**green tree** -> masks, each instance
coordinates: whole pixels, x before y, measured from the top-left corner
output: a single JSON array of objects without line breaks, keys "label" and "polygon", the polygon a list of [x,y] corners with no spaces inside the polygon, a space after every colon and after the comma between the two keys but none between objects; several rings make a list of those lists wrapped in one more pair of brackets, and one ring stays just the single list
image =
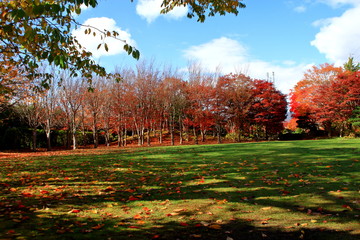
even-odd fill
[{"label": "green tree", "polygon": [[348,120],[354,127],[359,128],[360,128],[360,106],[357,107],[357,108],[353,110],[353,114],[351,118]]},{"label": "green tree", "polygon": [[344,64],[344,68],[346,71],[355,72],[360,70],[360,63],[355,64],[354,61],[353,57],[349,57],[347,62]]},{"label": "green tree", "polygon": [[[75,14],[80,14],[82,5],[95,8],[98,4],[98,0],[1,0],[0,5],[0,56],[15,66],[22,66],[23,71],[27,73],[28,77],[35,77],[40,74],[37,71],[39,63],[44,61],[53,64],[62,69],[67,69],[74,78],[79,74],[91,81],[91,77],[95,74],[101,76],[107,75],[106,69],[99,65],[91,58],[92,54],[81,47],[81,46],[75,37],[71,35],[71,31],[75,26],[80,25],[75,18]],[[206,16],[213,16],[217,14],[223,15],[227,13],[238,14],[239,9],[246,6],[239,0],[163,0],[162,5],[163,8],[162,13],[166,14],[174,8],[178,6],[189,6],[188,18],[198,16],[198,21],[203,22]],[[86,34],[101,34],[103,38],[110,37],[116,38],[124,42],[124,50],[134,58],[139,60],[140,55],[139,51],[122,40],[118,38],[119,34],[116,32],[111,32],[106,30],[102,31],[90,26],[85,31]],[[45,75],[42,85],[46,86],[51,77]],[[104,47],[106,51],[109,51],[107,44],[99,44],[99,48]]]}]

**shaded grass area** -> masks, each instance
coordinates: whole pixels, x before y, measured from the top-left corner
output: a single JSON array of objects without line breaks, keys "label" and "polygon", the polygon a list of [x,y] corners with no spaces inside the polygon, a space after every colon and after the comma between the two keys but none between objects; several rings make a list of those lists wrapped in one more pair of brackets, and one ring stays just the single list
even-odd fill
[{"label": "shaded grass area", "polygon": [[248,143],[217,145],[162,147],[114,150],[105,154],[89,155],[42,157],[23,159],[0,159],[0,239],[203,239],[359,239],[360,235],[360,163],[360,139],[334,139],[330,140]]}]

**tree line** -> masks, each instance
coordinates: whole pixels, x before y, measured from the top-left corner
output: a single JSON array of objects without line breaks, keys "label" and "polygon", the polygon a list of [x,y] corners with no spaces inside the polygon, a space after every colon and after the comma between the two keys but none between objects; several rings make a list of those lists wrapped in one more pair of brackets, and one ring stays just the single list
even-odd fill
[{"label": "tree line", "polygon": [[[47,149],[51,150],[52,146],[61,144],[74,149],[83,144],[91,142],[95,148],[99,145],[99,138],[108,146],[113,141],[117,141],[118,146],[126,146],[129,140],[136,141],[138,145],[149,145],[155,141],[162,143],[167,135],[172,144],[190,141],[196,144],[200,141],[206,141],[206,136],[211,134],[220,144],[225,136],[235,141],[276,138],[282,130],[287,110],[286,95],[277,90],[271,81],[253,79],[243,74],[207,74],[198,64],[190,64],[185,75],[169,67],[159,68],[154,62],[140,61],[134,69],[128,68],[117,69],[116,74],[121,76],[121,80],[102,77],[93,77],[90,86],[87,79],[72,76],[65,71],[49,68],[39,70],[51,76],[51,83],[47,89],[40,89],[41,78],[31,82],[19,74],[2,76],[8,78],[11,88],[2,100],[1,133],[3,142],[7,142],[16,135],[15,129],[25,125],[32,133],[25,147],[36,149],[39,130],[46,138]],[[12,147],[19,148],[21,143],[16,141]],[[62,132],[62,141],[58,138]]]}]

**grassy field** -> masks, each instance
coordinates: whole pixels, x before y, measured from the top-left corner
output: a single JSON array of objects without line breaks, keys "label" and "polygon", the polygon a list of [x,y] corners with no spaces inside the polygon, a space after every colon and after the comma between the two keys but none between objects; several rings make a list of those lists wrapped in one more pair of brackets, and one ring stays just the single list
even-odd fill
[{"label": "grassy field", "polygon": [[139,148],[105,150],[103,154],[84,151],[77,155],[0,159],[0,239],[221,239],[225,240],[250,239],[360,239],[360,139],[334,139],[329,140],[249,143],[212,145]]}]

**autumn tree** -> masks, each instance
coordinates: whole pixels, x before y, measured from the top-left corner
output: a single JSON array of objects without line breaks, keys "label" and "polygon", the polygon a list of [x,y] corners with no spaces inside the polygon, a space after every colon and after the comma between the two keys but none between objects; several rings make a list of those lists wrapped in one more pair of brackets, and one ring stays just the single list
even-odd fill
[{"label": "autumn tree", "polygon": [[299,127],[306,128],[314,132],[317,128],[316,125],[319,124],[325,128],[329,134],[331,130],[331,124],[330,119],[321,122],[317,121],[315,114],[322,107],[316,103],[315,97],[318,96],[318,92],[322,89],[326,89],[331,83],[343,70],[341,67],[334,67],[334,65],[328,64],[326,63],[319,66],[314,66],[305,73],[303,79],[296,84],[294,88],[290,94],[290,109],[294,117],[299,119]]},{"label": "autumn tree", "polygon": [[340,74],[334,82],[330,85],[329,93],[333,98],[327,103],[325,108],[330,108],[330,112],[334,113],[331,116],[332,120],[336,125],[340,133],[340,137],[344,135],[344,131],[349,128],[349,119],[353,116],[354,112],[360,105],[360,72],[346,73]]},{"label": "autumn tree", "polygon": [[84,92],[86,90],[83,79],[69,77],[66,72],[62,73],[63,84],[59,91],[60,101],[60,105],[65,114],[67,120],[68,126],[67,126],[71,133],[72,139],[73,149],[77,149],[77,140],[76,133],[78,129],[80,122],[80,110],[83,103]]},{"label": "autumn tree", "polygon": [[37,143],[37,130],[40,126],[41,124],[42,110],[38,93],[36,91],[32,91],[32,93],[27,95],[27,96],[19,101],[17,105],[17,110],[19,114],[19,115],[28,125],[31,128],[32,132],[32,147],[31,147],[33,151],[36,151]]},{"label": "autumn tree", "polygon": [[[183,140],[183,135],[182,131],[183,127],[183,122],[184,114],[187,103],[186,83],[181,79],[173,75],[166,75],[159,87],[159,94],[158,98],[159,102],[159,106],[161,106],[163,110],[162,115],[167,121],[169,125],[170,136],[172,145],[176,144],[174,136],[175,134],[176,124],[178,126],[179,134],[179,140],[181,145]],[[159,125],[163,128],[163,122]],[[162,135],[162,130],[159,134]]]},{"label": "autumn tree", "polygon": [[221,88],[224,99],[223,103],[226,108],[226,117],[228,121],[227,127],[229,132],[237,133],[237,139],[239,142],[244,134],[248,134],[248,130],[250,125],[249,111],[252,105],[253,98],[252,96],[253,82],[251,78],[242,74],[229,74],[219,78],[217,85],[217,88]]},{"label": "autumn tree", "polygon": [[135,96],[133,95],[132,86],[133,79],[135,79],[135,74],[133,70],[128,68],[123,68],[115,70],[122,76],[122,81],[114,81],[110,84],[112,89],[111,94],[112,103],[111,107],[113,114],[114,120],[114,126],[117,132],[118,138],[118,146],[125,146],[127,143],[127,130],[131,128],[131,124],[132,122],[131,118],[132,116],[131,112],[134,101]]},{"label": "autumn tree", "polygon": [[93,90],[84,92],[84,103],[83,105],[86,110],[89,122],[90,122],[91,130],[92,128],[93,138],[94,148],[97,148],[99,144],[99,122],[101,112],[104,102],[104,84],[101,78],[97,77],[93,79],[92,84]]},{"label": "autumn tree", "polygon": [[[268,139],[270,133],[273,135],[280,132],[283,128],[283,122],[286,118],[287,107],[286,96],[276,89],[273,83],[263,80],[254,80],[253,98],[253,102],[250,111],[250,115],[252,119],[254,125],[256,129],[265,132],[265,138]],[[254,134],[258,135],[259,131]]]},{"label": "autumn tree", "polygon": [[145,131],[146,129],[147,144],[150,145],[150,137],[152,128],[154,124],[153,120],[154,120],[156,92],[160,79],[159,76],[160,72],[153,60],[149,61],[142,61],[137,64],[136,69],[136,74],[135,78],[134,87],[136,99],[136,112],[134,112],[134,121],[137,131],[139,139],[139,145],[144,144]]},{"label": "autumn tree", "polygon": [[189,105],[186,110],[186,117],[185,121],[188,126],[192,127],[193,132],[194,136],[194,140],[195,144],[198,144],[198,138],[199,132],[201,135],[201,141],[205,141],[205,134],[214,124],[213,114],[212,113],[211,96],[213,88],[213,79],[209,75],[205,73],[201,65],[197,63],[190,63],[188,67],[188,75],[187,94]]},{"label": "autumn tree", "polygon": [[39,101],[43,109],[43,113],[41,120],[41,124],[43,127],[45,131],[47,142],[47,149],[49,152],[52,148],[51,143],[51,131],[52,127],[56,124],[56,120],[57,110],[59,106],[59,97],[58,84],[60,80],[58,78],[59,75],[56,72],[55,68],[50,68],[50,72],[51,72],[53,77],[51,78],[52,83],[47,89],[43,89],[41,94],[38,96],[40,96],[40,100]]},{"label": "autumn tree", "polygon": [[100,124],[101,127],[104,132],[105,142],[106,146],[110,146],[111,138],[111,131],[114,125],[114,123],[113,119],[114,115],[112,109],[113,101],[111,97],[111,93],[112,91],[110,82],[108,82],[112,79],[109,79],[103,78],[103,87],[101,93],[103,102],[101,107]]}]

